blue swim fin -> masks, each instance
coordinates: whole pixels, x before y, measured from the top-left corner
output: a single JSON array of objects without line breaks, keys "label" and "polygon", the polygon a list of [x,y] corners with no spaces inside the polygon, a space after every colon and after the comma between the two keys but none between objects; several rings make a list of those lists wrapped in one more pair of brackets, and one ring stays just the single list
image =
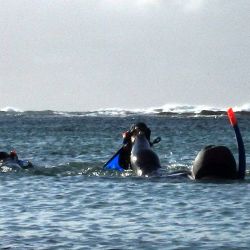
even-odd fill
[{"label": "blue swim fin", "polygon": [[120,148],[112,157],[103,167],[103,169],[107,170],[111,170],[124,171],[124,169],[120,166],[119,161],[120,154],[122,150],[122,148]]}]

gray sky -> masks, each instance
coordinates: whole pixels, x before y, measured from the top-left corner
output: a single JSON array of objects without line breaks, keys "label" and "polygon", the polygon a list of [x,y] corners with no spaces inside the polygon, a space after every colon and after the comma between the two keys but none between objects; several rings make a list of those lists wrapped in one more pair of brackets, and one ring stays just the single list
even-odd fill
[{"label": "gray sky", "polygon": [[128,108],[141,108],[161,106],[168,103],[199,104],[214,106],[242,105],[250,102],[250,0],[52,0],[0,0],[0,108],[11,106],[26,110],[42,110],[46,109],[76,111],[113,107]]}]

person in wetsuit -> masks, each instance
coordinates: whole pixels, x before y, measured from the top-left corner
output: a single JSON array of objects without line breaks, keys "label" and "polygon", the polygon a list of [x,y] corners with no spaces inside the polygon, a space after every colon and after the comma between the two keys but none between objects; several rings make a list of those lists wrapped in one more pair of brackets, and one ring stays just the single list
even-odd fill
[{"label": "person in wetsuit", "polygon": [[123,134],[123,145],[122,150],[120,153],[119,160],[119,164],[122,168],[126,170],[130,168],[131,163],[130,162],[130,156],[132,148],[132,144],[131,137],[141,131],[145,133],[145,136],[149,142],[151,146],[153,145],[150,141],[151,131],[144,122],[140,122],[131,126],[130,130],[129,130],[124,133]]},{"label": "person in wetsuit", "polygon": [[18,157],[16,152],[14,151],[12,151],[8,154],[7,152],[1,151],[0,154],[0,161],[13,160],[18,160]]},{"label": "person in wetsuit", "polygon": [[21,168],[25,169],[30,168],[34,167],[33,166],[31,162],[27,160],[20,160],[19,161],[18,156],[15,150],[13,150],[9,153],[2,151],[0,153],[0,162],[5,162],[12,161],[10,162],[18,164]]}]

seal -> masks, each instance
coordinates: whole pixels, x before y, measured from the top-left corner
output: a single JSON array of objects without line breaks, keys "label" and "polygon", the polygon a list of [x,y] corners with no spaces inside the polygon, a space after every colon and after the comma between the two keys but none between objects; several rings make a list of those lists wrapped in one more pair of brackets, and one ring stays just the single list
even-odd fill
[{"label": "seal", "polygon": [[135,135],[133,135],[131,139],[132,143],[132,148],[130,158],[131,166],[138,176],[147,175],[151,175],[157,172],[158,169],[161,168],[160,161],[158,156],[152,149],[149,142],[146,137],[144,132],[140,131]]}]

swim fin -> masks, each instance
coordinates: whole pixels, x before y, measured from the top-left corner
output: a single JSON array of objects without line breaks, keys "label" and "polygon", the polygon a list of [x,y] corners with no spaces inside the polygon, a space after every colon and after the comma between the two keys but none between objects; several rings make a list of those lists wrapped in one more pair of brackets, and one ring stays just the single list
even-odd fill
[{"label": "swim fin", "polygon": [[103,167],[103,169],[108,170],[113,170],[124,171],[124,169],[120,166],[119,161],[120,154],[123,148],[121,147],[108,161]]}]

